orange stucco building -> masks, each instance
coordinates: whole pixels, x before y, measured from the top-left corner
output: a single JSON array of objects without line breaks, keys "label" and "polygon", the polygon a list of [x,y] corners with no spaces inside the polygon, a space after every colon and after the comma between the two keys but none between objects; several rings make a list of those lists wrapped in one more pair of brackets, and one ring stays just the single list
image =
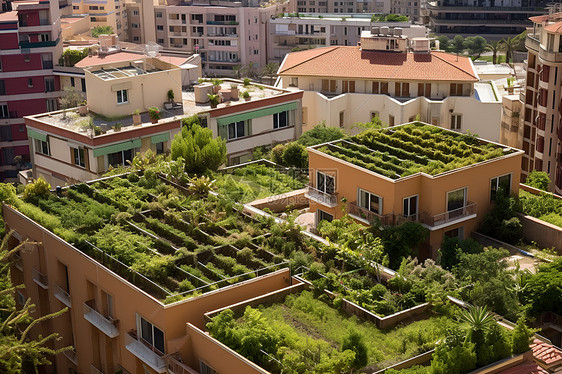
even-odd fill
[{"label": "orange stucco building", "polygon": [[[351,139],[323,144],[309,148],[310,183],[309,187],[310,211],[316,213],[316,223],[323,219],[340,218],[346,213],[358,221],[369,225],[377,217],[383,224],[396,225],[408,220],[418,222],[430,230],[429,242],[420,249],[420,256],[435,258],[444,236],[468,237],[478,226],[490,208],[497,188],[502,187],[516,195],[518,191],[522,151],[510,148],[480,139],[474,139],[474,145],[463,144],[477,152],[481,149],[486,149],[498,156],[470,164],[466,157],[461,157],[437,170],[427,172],[433,160],[417,169],[414,167],[402,175],[389,173],[381,174],[385,166],[383,162],[376,171],[370,170],[340,153],[351,147],[359,150],[359,159],[372,156],[378,159],[394,157],[391,149],[378,150],[367,147],[355,136]],[[438,133],[444,143],[469,141],[465,136],[452,131],[418,123],[394,127],[389,129],[372,131],[392,134],[402,127],[416,127]],[[396,154],[404,156],[405,152],[399,153],[400,145],[395,142]],[[412,158],[419,156],[414,152],[409,152]],[[462,167],[455,167],[455,162]]]}]

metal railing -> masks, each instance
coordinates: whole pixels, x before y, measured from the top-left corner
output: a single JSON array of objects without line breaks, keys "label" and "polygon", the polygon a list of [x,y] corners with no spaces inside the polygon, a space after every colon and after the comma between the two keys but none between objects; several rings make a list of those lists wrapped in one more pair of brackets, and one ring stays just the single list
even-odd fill
[{"label": "metal railing", "polygon": [[364,208],[360,206],[355,202],[348,203],[348,214],[367,220],[370,224],[377,219],[381,221],[385,225],[393,225],[393,214],[382,215]]},{"label": "metal railing", "polygon": [[119,335],[119,331],[116,325],[116,321],[103,315],[95,309],[95,301],[94,299],[84,302],[84,318],[101,331],[109,337],[114,338]]},{"label": "metal railing", "polygon": [[44,289],[48,289],[49,288],[48,281],[48,277],[35,268],[33,268],[32,271],[32,277],[35,282],[36,283],[41,287]]},{"label": "metal railing", "polygon": [[63,289],[57,284],[55,283],[53,286],[54,292],[54,296],[64,304],[70,308],[72,306],[71,303],[71,297],[69,293]]},{"label": "metal railing", "polygon": [[433,216],[425,212],[420,212],[420,222],[429,226],[436,226],[451,223],[463,218],[471,215],[476,214],[476,208],[477,204],[469,202],[468,204],[460,208],[441,213]]},{"label": "metal railing", "polygon": [[307,191],[305,195],[309,198],[317,202],[330,207],[334,207],[338,205],[337,194],[335,193],[329,193],[319,190],[311,185],[307,185]]},{"label": "metal railing", "polygon": [[198,374],[197,371],[191,368],[182,362],[181,356],[177,352],[164,356],[164,359],[166,363],[166,367],[168,371],[173,374]]}]

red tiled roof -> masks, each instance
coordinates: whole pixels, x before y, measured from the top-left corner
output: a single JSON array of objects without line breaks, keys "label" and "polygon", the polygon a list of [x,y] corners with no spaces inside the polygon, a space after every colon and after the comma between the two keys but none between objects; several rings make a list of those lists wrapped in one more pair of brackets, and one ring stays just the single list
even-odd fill
[{"label": "red tiled roof", "polygon": [[541,15],[539,16],[534,16],[529,18],[532,22],[537,23],[541,23],[548,20],[549,19],[549,15]]},{"label": "red tiled roof", "polygon": [[515,366],[497,373],[498,374],[548,374],[548,372],[543,369],[535,363],[527,362]]},{"label": "red tiled roof", "polygon": [[131,61],[144,58],[144,56],[139,54],[124,52],[120,52],[112,54],[88,56],[75,64],[75,67],[82,68],[110,63],[122,62]]},{"label": "red tiled roof", "polygon": [[553,24],[552,24],[545,27],[545,30],[554,33],[562,33],[562,22],[558,22]]},{"label": "red tiled roof", "polygon": [[279,70],[279,76],[306,76],[397,80],[438,81],[457,81],[472,82],[479,81],[471,63],[467,57],[457,56],[442,52],[433,52],[426,54],[403,53],[378,51],[363,51],[359,47],[349,46],[337,46],[320,48],[288,54]]},{"label": "red tiled roof", "polygon": [[551,345],[538,340],[534,340],[530,347],[532,349],[534,358],[537,360],[542,362],[547,365],[551,365],[558,362],[562,364],[562,350],[559,349]]}]

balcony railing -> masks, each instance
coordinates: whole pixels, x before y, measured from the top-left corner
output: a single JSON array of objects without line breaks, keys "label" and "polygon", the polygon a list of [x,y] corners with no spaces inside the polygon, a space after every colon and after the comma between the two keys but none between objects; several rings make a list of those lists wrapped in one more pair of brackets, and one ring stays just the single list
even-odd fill
[{"label": "balcony railing", "polygon": [[71,308],[71,297],[69,293],[63,289],[57,284],[55,283],[53,287],[54,289],[54,296],[64,304],[70,308]]},{"label": "balcony railing", "polygon": [[78,365],[78,360],[76,351],[73,349],[69,350],[63,351],[64,356],[66,357],[72,362],[76,365]]},{"label": "balcony railing", "polygon": [[84,303],[84,318],[101,331],[109,337],[114,338],[119,335],[119,331],[116,325],[116,321],[110,318],[104,316],[95,309],[95,300],[89,300]]},{"label": "balcony railing", "polygon": [[337,194],[333,193],[327,193],[323,191],[319,190],[309,184],[305,196],[310,199],[323,205],[330,207],[335,207],[338,205]]},{"label": "balcony railing", "polygon": [[547,51],[541,47],[539,51],[539,57],[544,60],[551,62],[556,62],[554,63],[562,62],[562,53],[560,52]]},{"label": "balcony railing", "polygon": [[239,22],[237,21],[206,21],[206,24],[209,25],[239,25]]},{"label": "balcony railing", "polygon": [[44,289],[48,289],[49,288],[47,275],[46,275],[42,273],[38,270],[34,268],[32,270],[32,277],[35,283],[36,283],[41,287]]},{"label": "balcony railing", "polygon": [[438,214],[432,216],[425,212],[420,212],[420,221],[424,224],[432,227],[454,223],[455,222],[466,217],[476,214],[476,203],[469,202],[468,204],[460,208]]},{"label": "balcony railing", "polygon": [[38,48],[53,47],[57,45],[58,45],[60,38],[57,38],[57,39],[53,41],[35,42],[20,42],[19,44],[21,49]]},{"label": "balcony railing", "polygon": [[381,215],[371,211],[360,206],[355,202],[348,203],[348,213],[353,216],[354,216],[360,219],[368,221],[368,223],[371,223],[377,219],[378,219],[385,225],[393,225],[393,214]]},{"label": "balcony railing", "polygon": [[125,339],[125,343],[126,349],[154,370],[159,373],[165,373],[167,370],[167,365],[164,356],[155,351],[153,347],[148,347],[145,343],[138,339],[136,331],[133,330],[126,334]]},{"label": "balcony railing", "polygon": [[169,373],[174,374],[198,374],[198,371],[191,368],[182,362],[181,361],[181,357],[178,353],[174,353],[164,356],[164,358],[166,363],[166,367]]}]

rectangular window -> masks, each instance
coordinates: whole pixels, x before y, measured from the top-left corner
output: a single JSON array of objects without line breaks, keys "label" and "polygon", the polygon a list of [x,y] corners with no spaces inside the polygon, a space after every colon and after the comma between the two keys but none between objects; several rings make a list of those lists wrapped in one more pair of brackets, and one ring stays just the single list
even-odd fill
[{"label": "rectangular window", "polygon": [[457,190],[448,192],[447,195],[447,211],[449,214],[449,218],[452,218],[462,214],[463,208],[466,204],[466,196],[467,188],[462,188]]},{"label": "rectangular window", "polygon": [[376,195],[362,189],[358,189],[357,196],[357,203],[359,207],[363,208],[380,215],[382,214],[382,197]]},{"label": "rectangular window", "polygon": [[250,132],[250,124],[251,120],[247,120],[245,121],[240,121],[231,123],[227,125],[227,138],[228,140],[235,139],[251,135]]},{"label": "rectangular window", "polygon": [[46,155],[50,155],[49,140],[49,138],[47,138],[47,141],[43,141],[38,139],[35,139],[35,150],[38,154],[39,153]]},{"label": "rectangular window", "polygon": [[46,111],[49,112],[56,111],[57,109],[57,100],[55,99],[47,99],[46,102]]},{"label": "rectangular window", "polygon": [[219,373],[206,363],[202,361],[200,361],[200,373],[203,374],[217,374]]},{"label": "rectangular window", "polygon": [[454,130],[461,130],[461,123],[462,115],[460,114],[452,114],[451,117],[451,129]]},{"label": "rectangular window", "polygon": [[157,18],[162,18],[162,12],[157,12],[155,13],[156,17]]},{"label": "rectangular window", "polygon": [[0,126],[0,141],[12,141],[12,131],[11,126],[7,125],[9,126]]},{"label": "rectangular window", "polygon": [[164,152],[164,142],[158,142],[160,143],[156,143],[156,154],[163,154]]},{"label": "rectangular window", "polygon": [[417,218],[418,204],[418,197],[416,194],[415,196],[411,196],[403,199],[403,216],[406,217],[411,217],[415,219]]},{"label": "rectangular window", "polygon": [[133,15],[139,15],[139,11],[137,10],[133,10]]},{"label": "rectangular window", "polygon": [[85,79],[83,78],[81,78],[81,86],[82,92],[86,92],[86,86]]},{"label": "rectangular window", "polygon": [[75,87],[75,81],[74,77],[70,77],[70,85],[73,87]]},{"label": "rectangular window", "polygon": [[45,92],[54,92],[55,90],[55,79],[52,77],[46,77],[45,80]]},{"label": "rectangular window", "polygon": [[85,159],[84,148],[72,148],[73,152],[73,164],[81,167],[85,167]]},{"label": "rectangular window", "polygon": [[326,174],[319,171],[317,171],[317,176],[316,174],[317,180],[316,179],[317,185],[317,189],[328,194],[334,194],[335,192],[335,178],[332,176]]},{"label": "rectangular window", "polygon": [[45,69],[53,69],[53,65],[52,54],[50,53],[46,54],[42,54],[41,56],[42,64],[42,68]]},{"label": "rectangular window", "polygon": [[393,115],[389,115],[389,119],[388,123],[389,127],[391,127],[395,125],[395,119]]},{"label": "rectangular window", "polygon": [[119,90],[116,92],[117,96],[117,103],[119,104],[128,103],[128,94],[127,90]]},{"label": "rectangular window", "polygon": [[511,191],[511,174],[507,174],[502,176],[491,178],[490,183],[490,201],[494,201],[496,197],[497,191],[501,188],[503,192],[509,195]]},{"label": "rectangular window", "polygon": [[285,127],[289,126],[289,113],[288,111],[284,111],[282,112],[273,114],[273,128],[276,129]]},{"label": "rectangular window", "polygon": [[372,82],[372,94],[379,94],[379,82]]},{"label": "rectangular window", "polygon": [[317,218],[317,224],[321,222],[322,221],[326,221],[330,222],[333,221],[334,217],[333,215],[323,211],[319,209],[317,209],[317,215],[316,220]]},{"label": "rectangular window", "polygon": [[164,332],[140,316],[140,329],[141,331],[139,335],[142,340],[149,345],[155,349],[157,353],[164,354]]},{"label": "rectangular window", "polygon": [[1,104],[0,107],[0,118],[9,118],[9,112],[8,105],[6,104]]},{"label": "rectangular window", "polygon": [[381,94],[385,94],[387,95],[389,94],[388,87],[388,82],[381,82],[381,87],[380,92]]},{"label": "rectangular window", "polygon": [[33,80],[32,78],[28,78],[28,84],[27,84],[29,88],[32,88],[33,86]]},{"label": "rectangular window", "polygon": [[341,111],[339,114],[339,127],[342,128],[344,127],[345,113],[345,111]]}]

